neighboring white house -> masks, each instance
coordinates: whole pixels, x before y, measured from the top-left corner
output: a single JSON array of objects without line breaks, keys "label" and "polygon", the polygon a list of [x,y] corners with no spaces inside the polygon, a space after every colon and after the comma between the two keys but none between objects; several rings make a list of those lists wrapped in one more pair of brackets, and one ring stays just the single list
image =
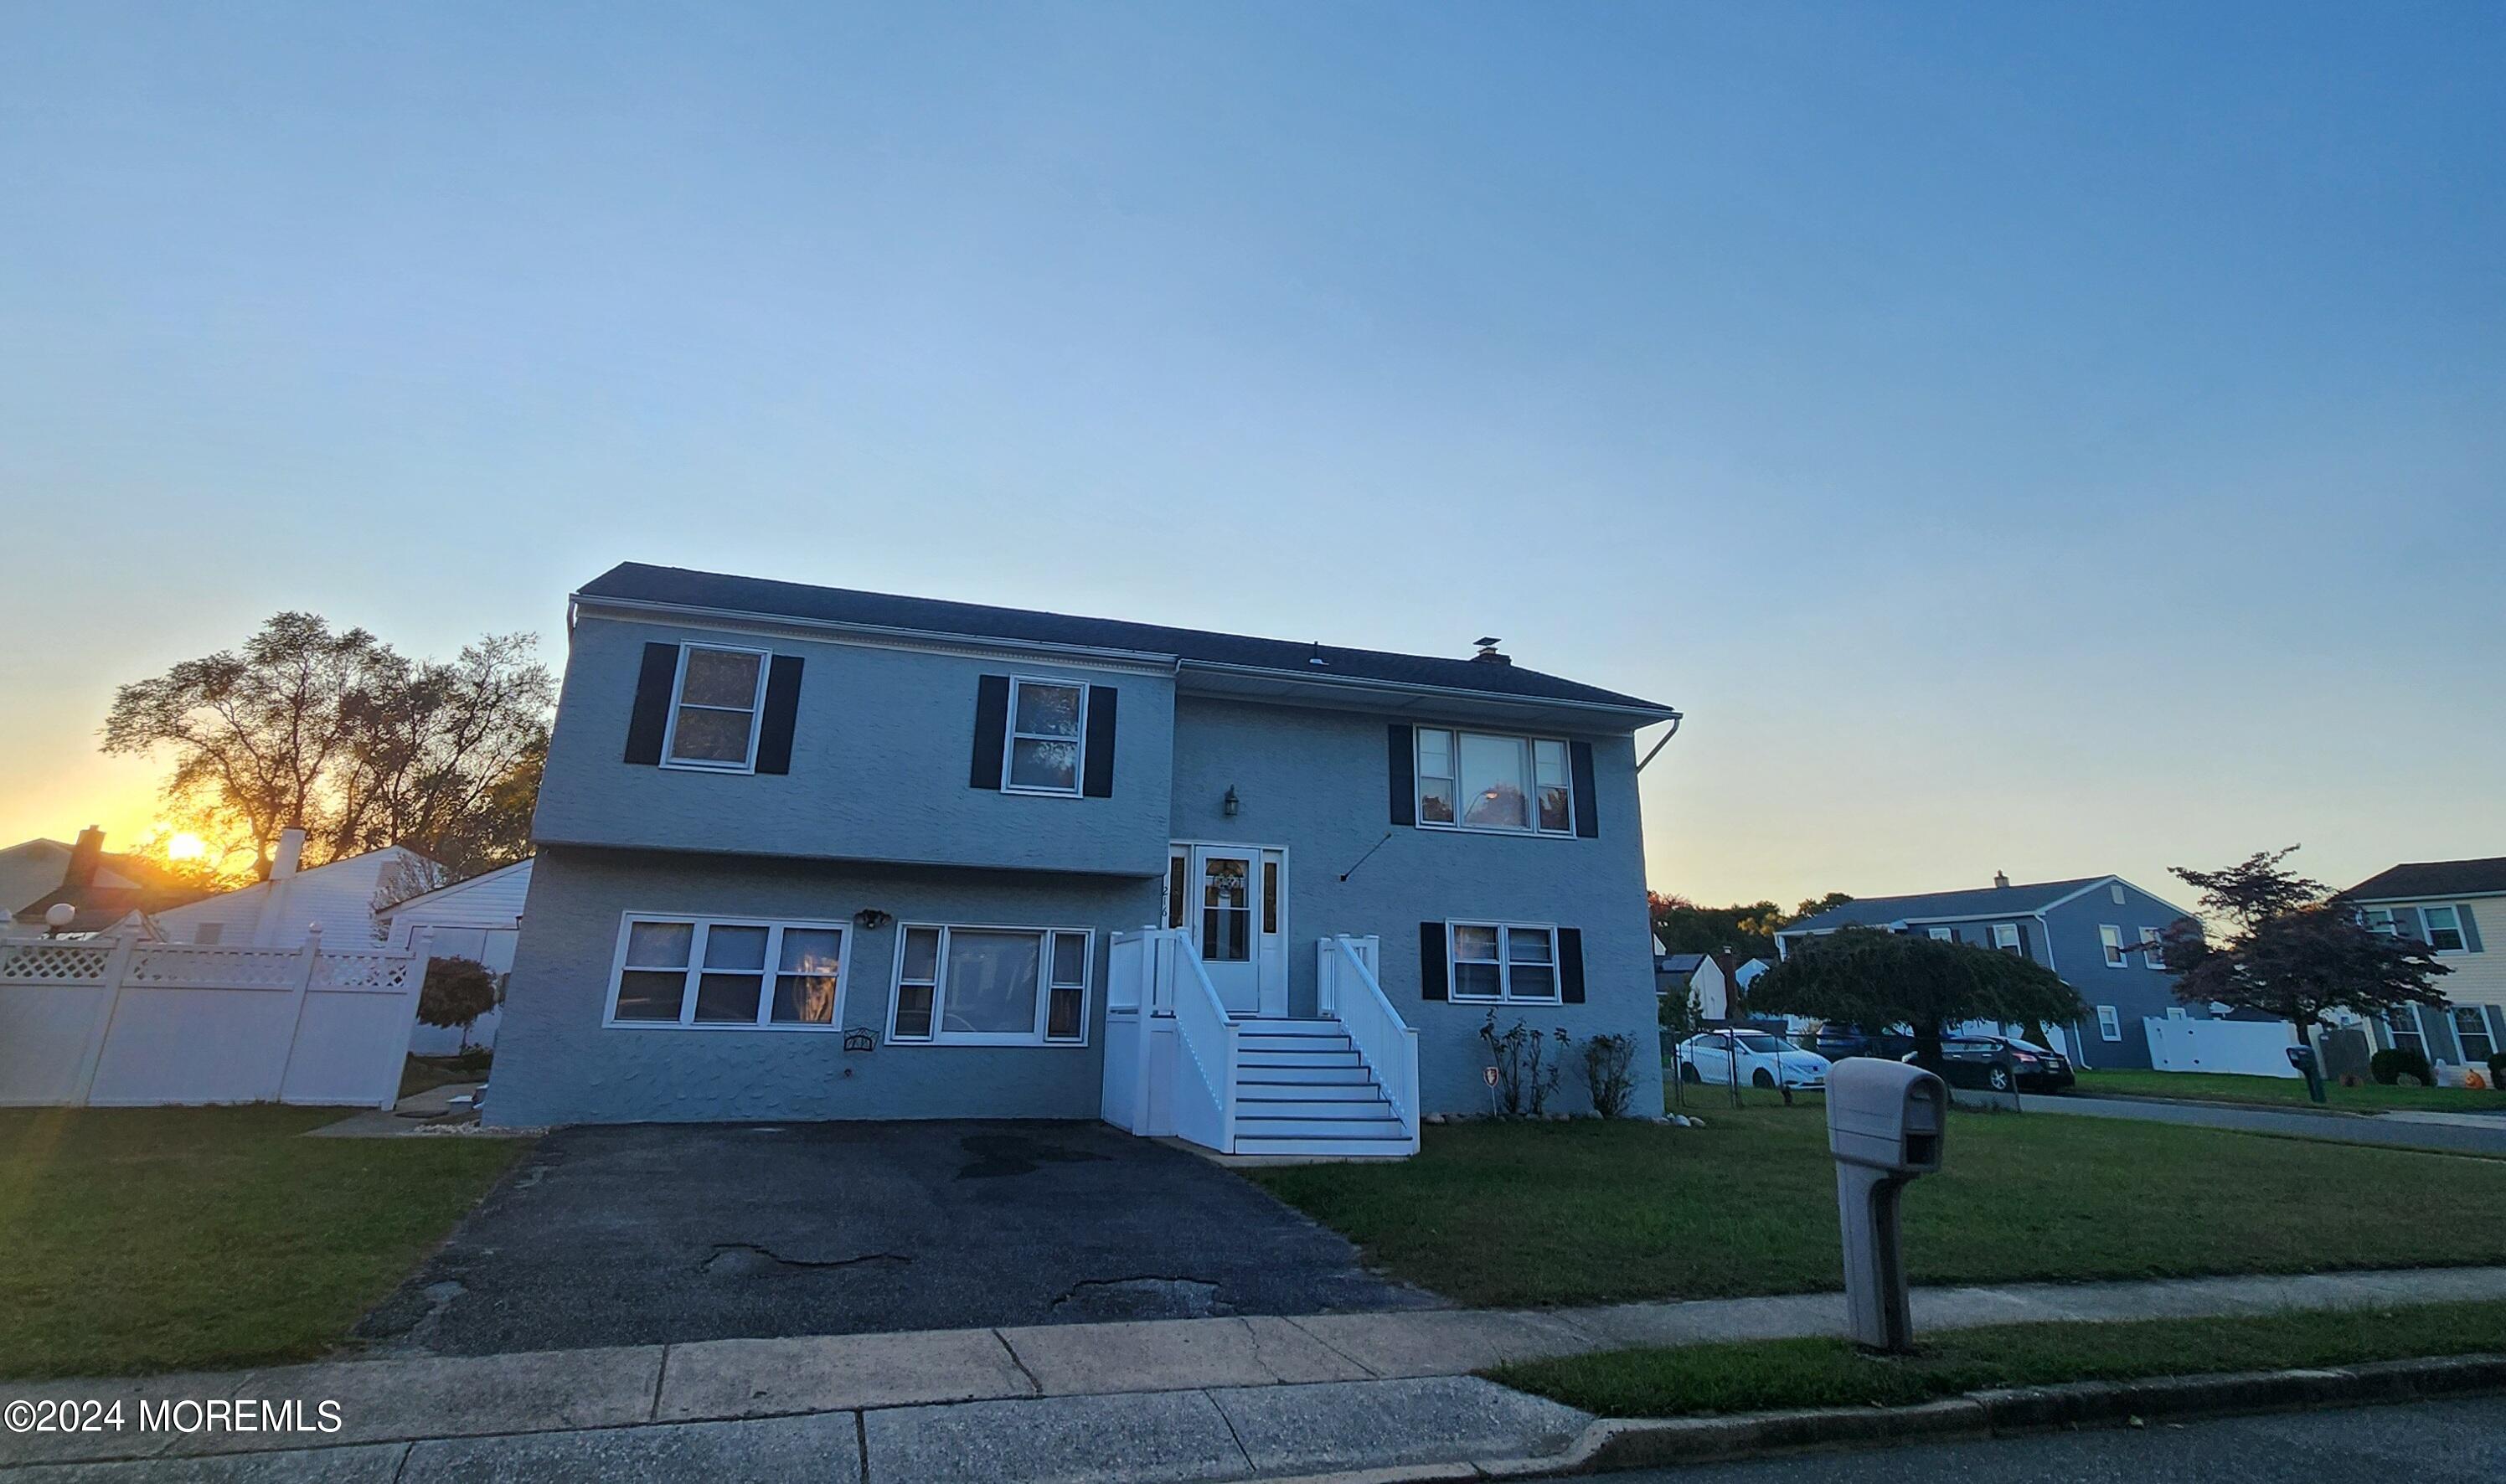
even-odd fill
[{"label": "neighboring white house", "polygon": [[1693,952],[1659,955],[1656,962],[1656,980],[1658,996],[1683,995],[1694,1014],[1706,1021],[1726,1020],[1730,1007],[1730,983],[1724,965],[1714,955]]},{"label": "neighboring white house", "polygon": [[[522,909],[529,886],[532,862],[527,859],[393,904],[380,916],[386,943],[395,948],[405,947],[415,929],[433,928],[433,956],[477,959],[501,979],[512,968]],[[418,1025],[411,1048],[420,1054],[448,1054],[461,1047],[460,1030]],[[468,1043],[492,1047],[502,1008],[491,1010],[469,1028]]]},{"label": "neighboring white house", "polygon": [[367,948],[382,941],[377,909],[441,885],[446,872],[434,861],[396,845],[300,871],[304,833],[293,829],[282,831],[268,880],[150,915],[156,936],[163,941],[226,946],[293,947],[304,945],[309,927],[318,925],[326,945],[344,952]]}]

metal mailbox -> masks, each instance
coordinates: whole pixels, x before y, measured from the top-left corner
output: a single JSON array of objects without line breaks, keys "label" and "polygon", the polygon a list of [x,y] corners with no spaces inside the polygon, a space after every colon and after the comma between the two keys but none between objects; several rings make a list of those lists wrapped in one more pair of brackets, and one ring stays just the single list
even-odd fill
[{"label": "metal mailbox", "polygon": [[1838,1161],[1909,1174],[1928,1174],[1940,1169],[1947,1087],[1937,1075],[1902,1063],[1852,1056],[1837,1062],[1830,1069],[1826,1095],[1831,1152]]}]

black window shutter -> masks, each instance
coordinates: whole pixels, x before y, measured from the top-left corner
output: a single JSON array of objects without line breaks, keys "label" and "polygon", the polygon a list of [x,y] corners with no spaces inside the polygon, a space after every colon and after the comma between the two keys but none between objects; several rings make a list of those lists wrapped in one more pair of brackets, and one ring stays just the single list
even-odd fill
[{"label": "black window shutter", "polygon": [[[1390,724],[1387,728],[1388,748],[1387,752],[1390,823],[1396,826],[1413,826],[1415,822],[1415,759],[1413,727],[1402,724]],[[1433,998],[1443,998],[1440,992]]]},{"label": "black window shutter", "polygon": [[760,725],[760,734],[755,765],[756,774],[789,774],[804,658],[798,655],[775,654],[770,664]]},{"label": "black window shutter", "polygon": [[1117,689],[1111,686],[1092,685],[1087,688],[1084,777],[1082,783],[1083,795],[1091,797],[1111,797],[1113,791],[1113,773],[1117,717]]},{"label": "black window shutter", "polygon": [[1010,677],[988,674],[980,676],[969,779],[971,788],[1000,790],[1004,768],[1004,747],[1007,734]]},{"label": "black window shutter", "polygon": [[1599,833],[1596,808],[1593,747],[1588,741],[1570,741],[1568,745],[1576,836],[1595,839]]},{"label": "black window shutter", "polygon": [[1557,931],[1561,1001],[1566,1004],[1583,1004],[1586,999],[1584,964],[1580,928],[1561,928]]},{"label": "black window shutter", "polygon": [[1421,999],[1431,1001],[1448,1000],[1448,961],[1445,924],[1439,921],[1423,921],[1419,926],[1421,979]]},{"label": "black window shutter", "polygon": [[2020,957],[2033,959],[2031,936],[2026,924],[2023,922],[2016,925],[2018,933]]},{"label": "black window shutter", "polygon": [[677,644],[646,643],[627,732],[624,761],[632,764],[657,765],[661,760],[680,654]]}]

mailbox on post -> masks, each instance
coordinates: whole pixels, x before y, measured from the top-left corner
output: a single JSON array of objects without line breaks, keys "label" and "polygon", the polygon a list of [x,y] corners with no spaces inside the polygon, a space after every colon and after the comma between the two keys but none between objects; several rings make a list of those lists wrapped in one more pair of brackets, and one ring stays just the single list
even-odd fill
[{"label": "mailbox on post", "polygon": [[1847,1302],[1853,1339],[1869,1348],[1899,1353],[1912,1347],[1906,1276],[1899,1242],[1899,1196],[1908,1180],[1940,1169],[1948,1101],[1945,1082],[1934,1074],[1897,1062],[1848,1056],[1830,1067],[1826,1096],[1831,1153],[1836,1162]]}]

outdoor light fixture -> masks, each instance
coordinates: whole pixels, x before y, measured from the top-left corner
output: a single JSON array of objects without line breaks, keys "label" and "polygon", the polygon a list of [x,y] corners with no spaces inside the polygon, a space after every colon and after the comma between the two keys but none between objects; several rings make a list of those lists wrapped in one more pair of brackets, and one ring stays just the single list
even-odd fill
[{"label": "outdoor light fixture", "polygon": [[886,926],[892,919],[890,914],[876,908],[863,908],[854,915],[855,924],[867,932]]},{"label": "outdoor light fixture", "polygon": [[1222,800],[1222,812],[1225,817],[1233,818],[1238,815],[1240,808],[1240,799],[1235,787],[1231,785]]}]

